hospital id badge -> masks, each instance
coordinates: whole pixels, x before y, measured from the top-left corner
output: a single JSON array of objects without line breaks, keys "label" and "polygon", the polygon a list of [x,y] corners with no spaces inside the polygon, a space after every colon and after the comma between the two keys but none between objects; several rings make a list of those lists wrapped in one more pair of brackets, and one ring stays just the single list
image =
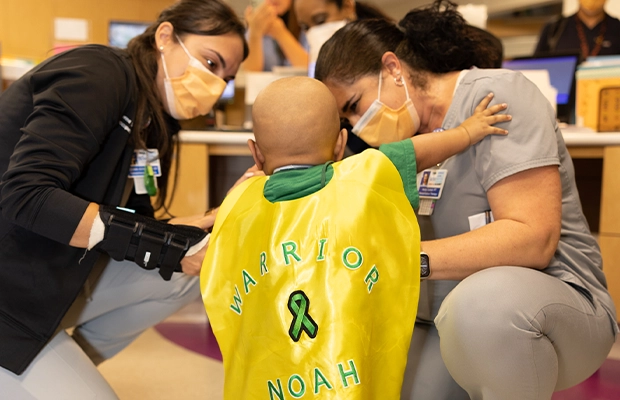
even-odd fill
[{"label": "hospital id badge", "polygon": [[157,177],[161,176],[161,168],[158,151],[157,149],[150,149],[146,150],[142,149],[136,149],[133,154],[128,176],[134,180],[134,185],[136,194],[148,194],[154,197],[157,193]]},{"label": "hospital id badge", "polygon": [[420,179],[418,185],[418,191],[420,199],[420,206],[418,212],[419,215],[432,215],[436,201],[440,200],[445,183],[448,170],[444,169],[426,169],[420,175]]}]

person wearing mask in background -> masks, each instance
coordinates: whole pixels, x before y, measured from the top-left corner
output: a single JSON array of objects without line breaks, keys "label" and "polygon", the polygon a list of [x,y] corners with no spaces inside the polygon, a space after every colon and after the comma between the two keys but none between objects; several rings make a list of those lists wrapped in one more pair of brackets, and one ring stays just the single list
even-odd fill
[{"label": "person wearing mask in background", "polygon": [[[198,276],[206,249],[206,229],[213,225],[214,215],[190,217],[163,222],[155,220],[150,195],[158,194],[158,205],[164,202],[174,138],[180,128],[178,121],[206,114],[224,90],[227,81],[233,79],[248,52],[243,24],[230,7],[219,0],[181,0],[162,12],[156,22],[130,42],[126,51],[99,45],[84,45],[44,61],[10,86],[0,98],[0,397],[8,399],[117,399],[113,390],[97,370],[96,365],[119,352],[145,330],[199,297]],[[64,329],[74,327],[71,337]],[[116,208],[133,209],[135,214]]]},{"label": "person wearing mask in background", "polygon": [[474,57],[472,65],[479,68],[501,68],[504,56],[504,52],[503,45],[500,39],[487,30],[471,25],[466,25],[466,35],[479,45],[477,47],[478,51],[474,52],[473,57]]},{"label": "person wearing mask in background", "polygon": [[341,21],[348,22],[359,19],[380,18],[389,20],[390,18],[377,8],[367,4],[353,0],[295,0],[295,13],[301,29],[305,31],[311,31],[312,28],[328,23]]},{"label": "person wearing mask in background", "polygon": [[[378,18],[391,21],[391,18],[375,7],[352,0],[295,0],[295,13],[300,26],[306,33],[312,51],[313,44],[319,48],[334,33],[348,22],[358,20]],[[486,30],[468,24],[465,33],[476,42],[480,43],[479,49],[471,56],[475,58],[472,64],[480,68],[501,68],[503,57],[503,45],[498,38]],[[326,30],[319,35],[323,40],[312,43],[311,38],[313,31],[320,29]],[[319,49],[315,49],[317,54]]]},{"label": "person wearing mask in background", "polygon": [[[420,134],[457,127],[486,94],[493,91],[496,100],[508,102],[512,120],[497,125],[511,132],[507,137],[490,136],[429,171],[436,176],[434,188],[442,187],[441,192],[421,200],[418,218],[422,232],[421,250],[428,254],[431,276],[421,284],[419,305],[402,395],[403,399],[461,400],[550,400],[554,391],[574,386],[594,373],[605,360],[618,332],[615,306],[607,290],[600,251],[583,215],[574,179],[574,170],[552,107],[535,85],[519,73],[502,69],[474,69],[470,56],[477,45],[463,33],[466,25],[453,2],[438,0],[428,7],[412,10],[396,25],[383,20],[368,20],[349,23],[324,44],[317,59],[316,78],[325,83],[335,96],[341,117],[349,119],[355,133],[374,146],[402,139],[381,125],[389,121],[396,126],[419,121],[412,131]],[[408,91],[397,84],[402,75]],[[379,97],[377,93],[380,76],[384,77]]]},{"label": "person wearing mask in background", "polygon": [[[339,29],[350,21],[377,18],[392,21],[392,19],[373,6],[351,0],[295,0],[295,12],[301,27],[305,30],[309,46],[309,75],[314,77],[314,70],[317,56],[322,45]],[[471,60],[471,64],[481,68],[500,68],[503,60],[503,46],[500,40],[488,31],[471,25],[467,25],[465,34],[478,44],[473,52],[467,54],[467,58]],[[346,155],[360,152],[372,146],[367,143],[352,132],[349,124],[344,121],[342,127],[349,130]]]},{"label": "person wearing mask in background", "polygon": [[270,71],[276,66],[289,66],[307,68],[308,64],[308,54],[304,44],[305,40],[293,11],[293,0],[265,0],[248,6],[245,11],[245,18],[247,25],[247,35],[250,51],[249,55],[242,65],[243,70],[253,72]]},{"label": "person wearing mask in background", "polygon": [[576,14],[566,17],[561,17],[555,21],[547,24],[542,29],[534,54],[541,55],[579,53],[584,61],[589,56],[620,54],[620,20],[607,14],[604,9],[606,0],[579,0],[579,8]]},{"label": "person wearing mask in background", "polygon": [[[301,27],[305,32],[309,49],[309,56],[308,75],[313,77],[316,60],[320,49],[324,42],[330,38],[335,32],[349,22],[360,19],[369,19],[376,18],[390,20],[392,19],[378,9],[370,5],[353,0],[295,0],[295,12]],[[359,152],[369,147],[364,142],[350,132],[350,126],[346,123],[341,126],[348,130],[346,156],[350,155],[355,152]]]}]

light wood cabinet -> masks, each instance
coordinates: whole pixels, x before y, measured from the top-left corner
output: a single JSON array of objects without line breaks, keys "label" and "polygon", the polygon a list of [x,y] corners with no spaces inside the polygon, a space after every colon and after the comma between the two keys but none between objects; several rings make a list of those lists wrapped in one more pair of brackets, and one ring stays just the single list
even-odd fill
[{"label": "light wood cabinet", "polygon": [[87,20],[89,24],[89,38],[86,43],[108,44],[108,24],[110,20],[118,20],[148,22],[154,21],[162,10],[174,3],[175,0],[16,0],[0,0],[0,43],[2,41],[3,57],[20,58],[27,58],[39,62],[52,55],[54,47],[57,43],[54,39],[54,18],[79,18]]}]

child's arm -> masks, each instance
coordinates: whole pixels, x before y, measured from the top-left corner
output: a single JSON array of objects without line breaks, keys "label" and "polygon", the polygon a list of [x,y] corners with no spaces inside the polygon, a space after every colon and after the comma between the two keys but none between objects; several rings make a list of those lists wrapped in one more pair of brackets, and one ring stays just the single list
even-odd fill
[{"label": "child's arm", "polygon": [[493,97],[493,93],[489,93],[480,103],[476,108],[474,114],[462,123],[459,127],[439,132],[435,132],[427,134],[417,135],[411,138],[414,145],[416,157],[417,171],[419,172],[445,160],[450,157],[464,150],[468,147],[478,142],[488,135],[493,134],[507,135],[508,131],[503,129],[491,126],[494,124],[511,120],[512,116],[505,114],[497,114],[498,112],[506,109],[508,105],[504,103],[495,105],[487,108]]}]

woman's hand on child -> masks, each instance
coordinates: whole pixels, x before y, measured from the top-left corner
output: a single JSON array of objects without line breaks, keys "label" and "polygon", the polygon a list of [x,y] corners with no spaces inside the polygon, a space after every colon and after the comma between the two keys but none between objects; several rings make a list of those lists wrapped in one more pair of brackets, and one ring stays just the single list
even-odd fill
[{"label": "woman's hand on child", "polygon": [[229,190],[227,194],[240,184],[246,180],[252,177],[257,176],[263,176],[265,175],[263,171],[258,169],[259,168],[255,165],[246,170],[246,171],[235,183]]},{"label": "woman's hand on child", "polygon": [[[191,248],[181,262],[183,272],[189,275],[199,276],[202,265],[208,246],[208,241],[204,242]],[[206,231],[214,225],[218,209],[216,208],[206,212],[204,216],[182,217],[173,218],[168,222],[174,224],[184,224],[198,227]],[[227,194],[234,188],[251,177],[256,176],[264,175],[264,172],[257,169],[256,164],[248,169],[235,183],[228,192]]]},{"label": "woman's hand on child", "polygon": [[[199,275],[208,245],[208,238],[205,239],[189,249],[185,257],[181,261],[182,271],[188,275],[197,276]],[[173,218],[168,222],[172,224],[181,224],[194,226],[206,231],[214,225],[218,209],[216,208],[210,210],[204,215],[200,215],[192,217],[187,217]]]},{"label": "woman's hand on child", "polygon": [[513,116],[506,114],[498,114],[499,112],[507,109],[507,103],[501,103],[488,107],[494,96],[491,92],[479,104],[475,109],[474,114],[463,122],[460,126],[465,130],[469,137],[470,146],[478,142],[488,135],[492,134],[507,135],[509,131],[492,125],[502,122],[506,122],[511,120]]},{"label": "woman's hand on child", "polygon": [[182,270],[185,274],[195,276],[199,276],[201,271],[202,265],[208,246],[208,236],[206,242],[194,253],[188,256],[186,255],[180,262]]},{"label": "woman's hand on child", "polygon": [[[199,276],[202,265],[208,246],[208,241],[204,241],[199,244],[191,248],[181,262],[183,272],[189,275]],[[218,209],[216,208],[208,211],[204,216],[184,217],[173,218],[168,222],[174,224],[184,224],[198,227],[206,231],[214,225]],[[235,183],[229,191],[251,177],[264,175],[264,172],[259,170],[255,165],[248,169]]]}]

